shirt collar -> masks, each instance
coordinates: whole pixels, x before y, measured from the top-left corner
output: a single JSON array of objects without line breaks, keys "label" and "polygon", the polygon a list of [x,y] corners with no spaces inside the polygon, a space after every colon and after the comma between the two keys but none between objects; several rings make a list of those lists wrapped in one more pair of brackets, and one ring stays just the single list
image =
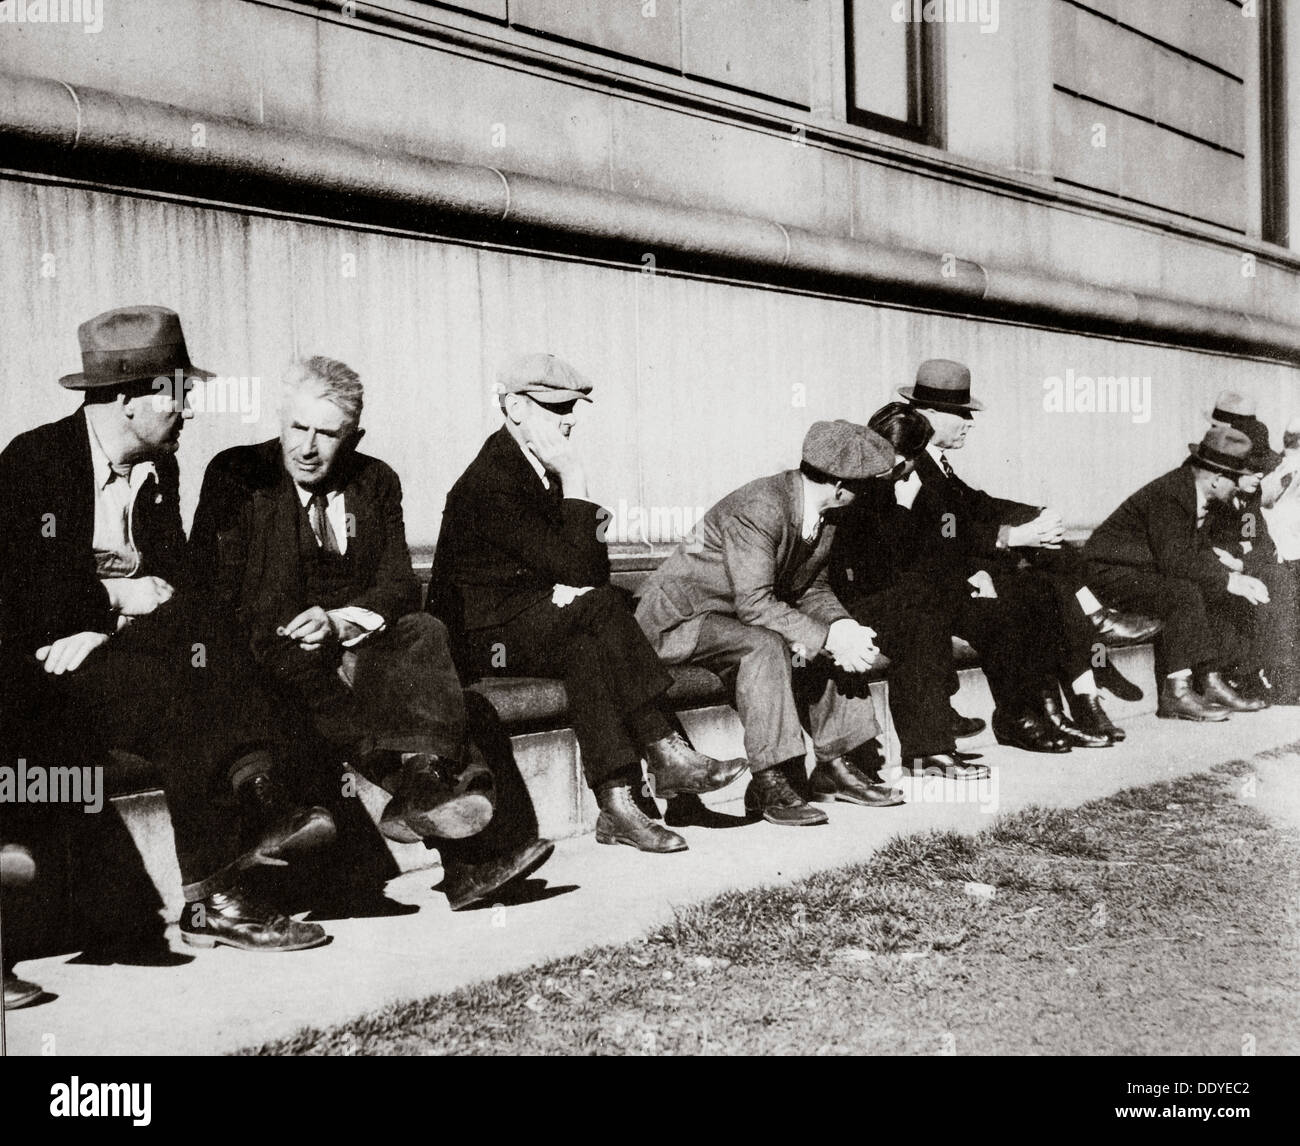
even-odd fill
[{"label": "shirt collar", "polygon": [[[294,485],[295,492],[297,493],[300,504],[304,507],[308,506],[309,502],[316,491],[302,487],[295,482]],[[342,491],[337,489],[332,488],[324,492],[329,506],[334,504],[337,499],[342,496]]]},{"label": "shirt collar", "polygon": [[526,459],[541,481],[544,487],[549,490],[551,485],[549,476],[543,465],[525,443],[520,442],[511,435],[512,440],[514,440]]},{"label": "shirt collar", "polygon": [[930,443],[925,448],[935,462],[942,468],[942,463],[945,458],[945,454],[942,449]]},{"label": "shirt collar", "polygon": [[124,476],[130,486],[136,484],[149,476],[157,477],[156,465],[152,460],[132,463],[127,475],[118,474],[114,469],[96,434],[90,419],[86,417],[86,422],[96,491],[103,490],[116,478]]}]

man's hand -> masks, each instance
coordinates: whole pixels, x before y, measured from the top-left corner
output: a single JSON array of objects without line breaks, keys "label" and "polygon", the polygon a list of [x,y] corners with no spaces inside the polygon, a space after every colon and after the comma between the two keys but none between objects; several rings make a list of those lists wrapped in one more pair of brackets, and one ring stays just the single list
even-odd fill
[{"label": "man's hand", "polygon": [[1064,539],[1064,529],[1063,520],[1059,512],[1045,507],[1035,519],[1022,525],[1009,527],[1007,537],[1007,544],[1009,548],[1026,547],[1059,548]]},{"label": "man's hand", "polygon": [[301,613],[277,630],[278,634],[295,641],[303,651],[311,652],[320,650],[328,641],[338,640],[339,635],[329,614],[321,606],[312,606]]},{"label": "man's hand", "polygon": [[107,633],[91,631],[85,631],[57,640],[36,650],[35,656],[43,664],[45,672],[57,675],[75,671],[92,651],[106,643],[110,639]]},{"label": "man's hand", "polygon": [[1243,562],[1227,551],[1218,547],[1213,547],[1213,550],[1218,557],[1220,563],[1233,572],[1240,573],[1244,568]]},{"label": "man's hand", "polygon": [[1267,586],[1260,579],[1238,572],[1230,572],[1227,588],[1229,592],[1245,599],[1251,604],[1256,605],[1268,603],[1270,598]]},{"label": "man's hand", "polygon": [[586,497],[586,477],[583,462],[567,437],[554,424],[539,421],[527,428],[526,443],[547,471],[558,476],[567,497]]},{"label": "man's hand", "polygon": [[880,652],[875,643],[875,631],[848,618],[843,618],[830,624],[825,646],[837,666],[845,671],[853,673],[869,671]]},{"label": "man's hand", "polygon": [[103,583],[108,593],[111,605],[116,611],[125,616],[143,616],[151,613],[174,596],[174,589],[169,583],[156,575],[136,578],[107,578]]},{"label": "man's hand", "polygon": [[997,598],[998,595],[990,574],[985,570],[980,570],[967,579],[969,584],[974,587],[973,597],[992,598]]}]

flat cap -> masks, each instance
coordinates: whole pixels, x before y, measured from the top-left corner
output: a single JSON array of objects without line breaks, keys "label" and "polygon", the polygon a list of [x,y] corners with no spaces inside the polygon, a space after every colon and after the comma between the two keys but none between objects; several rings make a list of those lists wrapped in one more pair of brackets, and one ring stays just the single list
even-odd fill
[{"label": "flat cap", "polygon": [[890,473],[896,463],[896,456],[892,446],[884,437],[867,427],[842,420],[818,421],[810,427],[803,442],[802,461],[841,481],[860,481]]},{"label": "flat cap", "polygon": [[500,394],[517,393],[527,394],[543,404],[559,404],[580,399],[590,402],[589,394],[593,388],[592,383],[567,362],[550,353],[529,353],[512,358],[501,367],[497,378]]}]

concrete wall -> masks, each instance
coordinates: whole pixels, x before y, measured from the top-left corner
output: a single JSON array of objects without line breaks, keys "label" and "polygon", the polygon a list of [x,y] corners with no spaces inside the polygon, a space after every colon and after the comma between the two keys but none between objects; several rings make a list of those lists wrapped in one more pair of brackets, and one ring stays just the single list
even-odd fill
[{"label": "concrete wall", "polygon": [[[490,390],[498,361],[514,351],[546,347],[569,358],[597,383],[597,398],[578,434],[593,456],[594,495],[609,505],[704,507],[749,478],[794,464],[805,427],[816,418],[864,419],[912,377],[921,356],[951,356],[971,364],[977,393],[989,404],[961,466],[974,480],[1061,507],[1072,524],[1094,524],[1137,481],[1173,465],[1200,434],[1215,392],[1226,385],[1259,394],[1262,416],[1277,426],[1297,405],[1293,371],[1284,366],[876,306],[663,276],[56,187],[2,180],[0,206],[10,256],[0,260],[0,295],[7,303],[0,334],[0,382],[5,436],[76,408],[76,397],[56,386],[57,376],[79,369],[75,325],[101,309],[138,301],[166,303],[181,312],[193,361],[223,375],[261,379],[259,421],[240,412],[204,412],[186,430],[182,455],[187,509],[192,506],[205,461],[226,444],[259,440],[276,433],[273,380],[294,353],[325,353],[352,363],[367,381],[367,447],[394,464],[407,485],[408,528],[413,545],[434,540],[445,491],[499,420]],[[1151,418],[1136,423],[1132,414],[1045,411],[1045,379],[1077,374],[1150,377]],[[345,275],[345,256],[355,256],[355,276]]]},{"label": "concrete wall", "polygon": [[[496,364],[511,351],[544,347],[573,359],[600,387],[582,434],[597,461],[595,494],[612,505],[705,506],[742,480],[792,463],[806,425],[817,417],[865,418],[930,355],[965,359],[989,408],[961,468],[989,486],[1059,505],[1073,524],[1093,524],[1136,482],[1177,462],[1220,387],[1254,391],[1274,426],[1300,408],[1294,369],[1250,360],[664,275],[307,221],[277,217],[49,183],[18,170],[0,178],[0,426],[4,437],[73,407],[54,379],[77,368],[75,325],[100,309],[135,302],[170,304],[182,313],[195,361],[225,374],[262,380],[260,421],[204,413],[188,430],[183,454],[188,508],[207,459],[220,447],[274,433],[272,381],[291,354],[316,351],[349,360],[369,383],[368,446],[394,463],[407,481],[411,542],[434,540],[444,491],[497,421],[489,390]],[[374,148],[483,164],[685,205],[730,210],[836,235],[885,239],[975,259],[1294,322],[1300,290],[1295,257],[1244,235],[1054,182],[1061,155],[1057,40],[1071,20],[1120,27],[1063,0],[1001,0],[997,34],[962,23],[945,28],[946,151],[892,139],[845,122],[843,7],[837,0],[768,0],[709,32],[706,3],[659,3],[655,22],[615,15],[564,25],[584,4],[487,0],[450,6],[402,0],[363,6],[393,17],[384,25],[281,0],[114,0],[96,36],[65,25],[0,25],[0,68],[171,103],[213,115],[355,140]],[[1066,374],[1150,377],[1152,416],[1045,411],[1043,381]],[[1138,27],[1154,8],[1115,2],[1109,15]],[[806,99],[790,93],[806,66]],[[537,35],[526,24],[585,44]],[[1181,45],[1190,31],[1160,32]]]}]

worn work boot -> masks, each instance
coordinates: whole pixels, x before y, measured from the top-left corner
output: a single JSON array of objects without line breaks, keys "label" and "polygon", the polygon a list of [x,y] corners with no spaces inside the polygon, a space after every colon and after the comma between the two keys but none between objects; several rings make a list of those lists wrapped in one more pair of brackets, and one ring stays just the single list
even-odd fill
[{"label": "worn work boot", "polygon": [[662,799],[670,799],[679,794],[705,794],[726,786],[748,767],[748,761],[743,758],[723,760],[714,759],[695,750],[680,733],[675,731],[668,736],[643,746],[642,752],[646,762],[647,770],[654,779],[655,797]]},{"label": "worn work boot", "polygon": [[688,845],[681,836],[648,817],[637,805],[629,783],[618,783],[602,787],[595,793],[600,811],[596,827],[597,842],[604,844],[625,844],[649,853],[669,853],[687,850]]},{"label": "worn work boot", "polygon": [[827,823],[828,819],[824,813],[808,804],[794,789],[781,766],[777,765],[754,773],[745,794],[744,803],[747,812],[760,814],[766,821],[783,826],[813,826]]},{"label": "worn work boot", "polygon": [[1185,677],[1166,677],[1161,686],[1157,713],[1158,717],[1168,719],[1180,719],[1205,722],[1219,722],[1229,719],[1229,710],[1217,704],[1211,703],[1199,696],[1192,687],[1190,679]]}]

